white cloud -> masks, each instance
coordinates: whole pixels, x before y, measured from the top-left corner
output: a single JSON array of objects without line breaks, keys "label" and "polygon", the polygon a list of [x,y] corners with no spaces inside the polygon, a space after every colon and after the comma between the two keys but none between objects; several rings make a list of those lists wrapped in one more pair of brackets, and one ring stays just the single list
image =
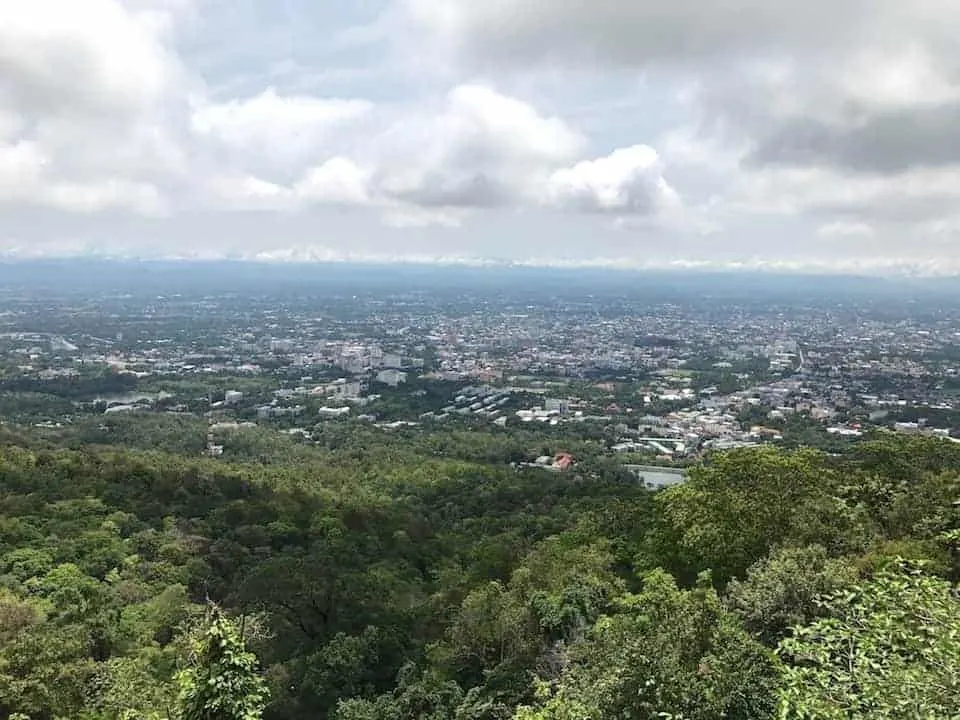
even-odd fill
[{"label": "white cloud", "polygon": [[149,184],[118,179],[70,181],[51,176],[48,170],[50,163],[44,151],[36,142],[22,141],[13,145],[0,147],[0,201],[28,204],[81,213],[91,213],[109,209],[125,209],[144,214],[154,215],[163,213],[166,208],[165,202],[155,187]]},{"label": "white cloud", "polygon": [[[905,231],[919,238],[948,223],[960,194],[960,145],[955,140],[960,114],[960,5],[948,0],[877,0],[868,4],[857,0],[737,0],[732,4],[685,0],[629,3],[618,0],[494,0],[484,3],[450,0],[438,11],[426,0],[399,0],[414,36],[448,54],[460,67],[495,75],[554,76],[559,67],[572,77],[626,76],[637,70],[671,98],[671,108],[683,114],[680,127],[664,128],[659,155],[669,163],[671,182],[684,193],[686,225],[735,226],[760,236],[749,224],[783,215],[796,236],[869,238],[893,251]],[[560,173],[567,196],[584,208],[600,209],[627,203],[621,185]],[[581,175],[595,176],[600,172],[595,164],[586,164]],[[622,220],[620,226],[635,226],[638,221]],[[657,180],[645,175],[644,188]]]},{"label": "white cloud", "polygon": [[928,239],[932,238],[936,240],[953,240],[960,237],[960,215],[953,214],[949,214],[942,217],[936,218],[919,223],[915,229],[915,238],[919,240]]},{"label": "white cloud", "polygon": [[93,213],[108,209],[126,209],[144,215],[160,215],[167,212],[167,203],[153,185],[122,180],[107,180],[98,182],[68,183],[53,183],[45,186],[40,195],[42,202],[58,209],[81,213]]},{"label": "white cloud", "polygon": [[919,168],[893,176],[861,174],[828,168],[787,168],[766,169],[747,174],[731,194],[750,211],[789,215],[833,215],[840,213],[853,217],[902,222],[920,221],[928,218],[939,209],[955,206],[960,199],[960,167]]},{"label": "white cloud", "polygon": [[6,146],[0,146],[0,198],[6,198],[17,197],[27,189],[35,187],[39,182],[43,166],[47,162],[44,154],[35,142],[23,140]]},{"label": "white cloud", "polygon": [[584,145],[583,138],[559,118],[541,115],[533,106],[482,85],[462,85],[449,92],[442,107],[431,113],[415,112],[397,120],[373,143],[376,193],[390,199],[424,207],[484,207],[515,204],[531,197],[531,184],[563,163],[574,158]]},{"label": "white cloud", "polygon": [[[492,207],[536,208],[547,207],[574,212],[654,215],[679,208],[679,196],[662,176],[662,165],[655,150],[647,146],[624,147],[604,157],[577,162],[586,141],[562,120],[540,114],[533,106],[478,84],[455,87],[433,114],[417,109],[394,118],[375,138],[361,158],[334,156],[311,168],[288,186],[248,176],[234,177],[219,183],[219,195],[233,206],[288,208],[319,204],[372,207],[380,210],[385,224],[391,227],[460,226],[467,212]],[[270,123],[258,125],[266,132]]]},{"label": "white cloud", "polygon": [[324,141],[328,141],[334,130],[371,112],[373,104],[366,100],[323,98],[301,95],[280,96],[274,88],[270,88],[252,97],[202,105],[193,112],[191,119],[191,129],[203,139],[219,143],[249,160],[253,158],[271,163],[309,162],[312,155],[322,150]]},{"label": "white cloud", "polygon": [[960,85],[955,77],[951,78],[949,70],[943,66],[933,50],[914,40],[892,51],[872,48],[853,56],[838,79],[842,95],[862,106],[877,109],[896,110],[936,106],[960,101]]},{"label": "white cloud", "polygon": [[400,229],[413,229],[434,227],[449,228],[457,228],[461,226],[463,221],[463,212],[455,209],[428,209],[407,205],[400,205],[386,210],[383,216],[383,223],[388,227]]},{"label": "white cloud", "polygon": [[680,204],[679,196],[663,177],[661,163],[657,152],[649,146],[641,145],[616,150],[608,156],[593,160],[587,160],[557,171],[550,176],[546,189],[546,199],[549,204],[559,207],[590,212],[655,214],[659,211],[676,208]]},{"label": "white cloud", "polygon": [[[85,213],[118,208],[143,213],[160,213],[165,205],[159,186],[168,174],[185,171],[171,119],[185,82],[181,65],[167,43],[169,8],[128,5],[116,0],[91,0],[80,3],[44,0],[24,4],[13,0],[0,0],[0,129],[0,141],[9,143],[0,150],[0,204],[38,205]],[[8,182],[10,173],[19,177],[19,182]]]},{"label": "white cloud", "polygon": [[343,157],[334,157],[321,165],[308,171],[295,187],[295,194],[302,200],[340,205],[365,205],[370,203],[370,175],[351,160]]},{"label": "white cloud", "polygon": [[518,99],[501,94],[486,86],[473,84],[458,86],[449,93],[447,111],[440,118],[437,126],[447,142],[456,147],[462,155],[483,153],[497,156],[521,157],[528,163],[551,162],[575,154],[583,145],[583,138],[559,118],[542,116],[533,106]]},{"label": "white cloud", "polygon": [[116,0],[85,0],[81,3],[46,0],[24,3],[14,0],[0,0],[0,65],[3,69],[3,85],[5,98],[34,121],[47,114],[74,113],[81,114],[138,113],[161,101],[169,87],[177,81],[178,64],[166,46],[151,17],[131,10]]},{"label": "white cloud", "polygon": [[273,211],[294,210],[296,205],[294,196],[289,188],[251,175],[233,175],[225,174],[208,178],[205,183],[203,203],[226,211]]},{"label": "white cloud", "polygon": [[821,226],[818,231],[818,235],[823,238],[873,237],[874,232],[872,227],[862,222],[836,221]]}]

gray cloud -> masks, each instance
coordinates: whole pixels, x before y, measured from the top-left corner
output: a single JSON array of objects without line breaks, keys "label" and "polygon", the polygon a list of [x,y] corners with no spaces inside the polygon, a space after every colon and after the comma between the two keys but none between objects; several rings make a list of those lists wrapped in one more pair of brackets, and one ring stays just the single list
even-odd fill
[{"label": "gray cloud", "polygon": [[472,172],[468,169],[457,170],[448,171],[436,170],[421,177],[416,185],[407,187],[396,185],[394,180],[388,176],[373,177],[373,185],[377,193],[385,197],[411,205],[427,208],[468,208],[475,209],[501,207],[517,202],[516,195],[503,179],[492,178],[482,171]]},{"label": "gray cloud", "polygon": [[812,0],[800,3],[793,0],[730,0],[726,2],[639,0],[628,2],[621,0],[490,0],[481,3],[470,0],[450,0],[439,6],[430,0],[403,0],[409,16],[441,40],[452,45],[472,60],[488,63],[523,62],[535,59],[578,63],[587,60],[633,65],[659,61],[683,63],[720,55],[817,47],[839,44],[856,34],[859,25],[885,20],[890,10],[900,5],[894,0]]},{"label": "gray cloud", "polygon": [[960,101],[960,5],[946,0],[807,0],[736,0],[719,4],[694,0],[622,2],[618,0],[495,0],[485,3],[451,0],[439,12],[426,0],[403,0],[413,24],[467,67],[519,69],[528,66],[633,70],[657,79],[660,86],[675,86],[688,114],[687,134],[700,134],[698,155],[686,169],[682,157],[673,170],[678,177],[700,174],[711,179],[716,189],[703,213],[725,223],[739,215],[780,214],[817,223],[833,215],[863,227],[886,224],[888,232],[901,231],[910,223],[928,224],[931,218],[952,214],[959,195],[953,184],[960,169],[960,143],[956,142]]},{"label": "gray cloud", "polygon": [[797,118],[784,123],[767,136],[761,137],[747,159],[752,164],[818,165],[830,164],[856,171],[892,174],[920,166],[944,166],[960,162],[960,143],[957,138],[960,121],[960,102],[937,107],[904,109],[882,112],[842,124],[827,123],[816,118]]}]

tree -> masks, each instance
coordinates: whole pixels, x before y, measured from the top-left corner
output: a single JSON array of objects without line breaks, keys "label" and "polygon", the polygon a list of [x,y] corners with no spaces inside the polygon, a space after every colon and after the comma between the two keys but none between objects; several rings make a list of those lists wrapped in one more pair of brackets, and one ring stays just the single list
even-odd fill
[{"label": "tree", "polygon": [[571,663],[552,692],[541,684],[538,706],[519,709],[516,720],[647,720],[670,717],[688,720],[767,720],[775,708],[776,662],[772,653],[750,638],[721,603],[706,576],[702,577],[698,588],[687,591],[679,589],[673,579],[661,570],[646,575],[642,592],[619,599],[618,612],[599,619],[588,638],[571,648]]},{"label": "tree", "polygon": [[180,687],[180,707],[183,720],[260,720],[269,694],[265,682],[258,673],[256,656],[246,650],[244,642],[235,625],[217,607],[212,607],[206,629],[193,641],[191,666],[176,676]]},{"label": "tree", "polygon": [[725,452],[713,457],[710,463],[694,469],[687,483],[667,490],[656,498],[664,513],[667,534],[674,536],[681,560],[693,571],[711,570],[715,580],[722,584],[735,577],[741,577],[751,565],[767,555],[772,548],[784,544],[825,544],[833,552],[845,549],[847,518],[840,500],[833,494],[837,485],[836,473],[826,467],[821,454],[808,450],[784,453],[770,447]]},{"label": "tree", "polygon": [[463,691],[456,682],[442,679],[435,674],[422,673],[411,663],[402,668],[397,678],[397,684],[393,693],[382,695],[372,700],[359,699],[341,700],[334,716],[336,720],[448,720],[455,715],[456,709],[463,701]]},{"label": "tree", "polygon": [[747,578],[742,581],[734,580],[727,586],[726,605],[742,619],[746,628],[768,646],[775,647],[788,633],[790,628],[808,623],[824,613],[818,599],[856,581],[857,575],[856,568],[846,560],[829,558],[825,549],[818,545],[802,548],[788,548],[777,551],[752,566],[747,572]]},{"label": "tree", "polygon": [[840,591],[823,601],[828,617],[794,630],[794,635],[782,643],[779,652],[786,663],[780,701],[780,717],[784,720],[929,720],[960,717],[960,603],[949,583],[925,574],[921,564],[899,561],[868,582]]}]

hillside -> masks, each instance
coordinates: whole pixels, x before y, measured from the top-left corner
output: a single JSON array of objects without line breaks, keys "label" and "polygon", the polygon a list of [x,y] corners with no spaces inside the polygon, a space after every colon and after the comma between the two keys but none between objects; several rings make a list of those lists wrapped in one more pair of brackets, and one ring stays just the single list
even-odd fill
[{"label": "hillside", "polygon": [[960,449],[947,442],[879,436],[838,456],[760,448],[717,454],[693,470],[686,484],[654,494],[620,477],[515,469],[447,437],[444,458],[427,442],[372,451],[362,440],[298,456],[260,449],[259,460],[216,461],[109,445],[77,450],[7,438],[0,459],[0,716],[36,719],[229,718],[229,714],[191,715],[182,670],[204,670],[190,643],[218,621],[256,656],[250,672],[263,678],[268,694],[264,719],[483,718],[861,718],[952,717],[960,708],[960,604],[951,589],[959,575]]}]

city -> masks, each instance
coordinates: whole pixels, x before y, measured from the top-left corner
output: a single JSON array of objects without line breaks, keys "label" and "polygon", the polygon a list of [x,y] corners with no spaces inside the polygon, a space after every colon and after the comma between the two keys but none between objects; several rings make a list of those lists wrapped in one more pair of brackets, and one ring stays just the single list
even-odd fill
[{"label": "city", "polygon": [[628,466],[688,465],[708,451],[770,443],[833,449],[877,429],[960,439],[960,306],[920,284],[913,297],[815,289],[818,281],[785,293],[763,286],[736,294],[718,280],[719,300],[675,285],[667,302],[652,299],[656,285],[673,279],[602,273],[581,287],[565,285],[563,273],[480,274],[458,292],[435,281],[421,289],[410,286],[420,277],[385,283],[379,271],[359,269],[352,288],[313,286],[308,294],[292,292],[283,271],[254,284],[237,274],[234,287],[211,292],[197,282],[173,295],[106,286],[93,293],[60,283],[58,291],[6,289],[0,323],[3,370],[0,394],[6,424],[23,423],[51,434],[94,433],[148,414],[189,418],[207,425],[205,452],[217,456],[229,451],[231,431],[253,427],[290,435],[309,445],[317,431],[332,423],[366,423],[384,431],[427,432],[443,424],[466,428],[545,427],[559,437],[585,432],[603,438],[604,452]]}]

